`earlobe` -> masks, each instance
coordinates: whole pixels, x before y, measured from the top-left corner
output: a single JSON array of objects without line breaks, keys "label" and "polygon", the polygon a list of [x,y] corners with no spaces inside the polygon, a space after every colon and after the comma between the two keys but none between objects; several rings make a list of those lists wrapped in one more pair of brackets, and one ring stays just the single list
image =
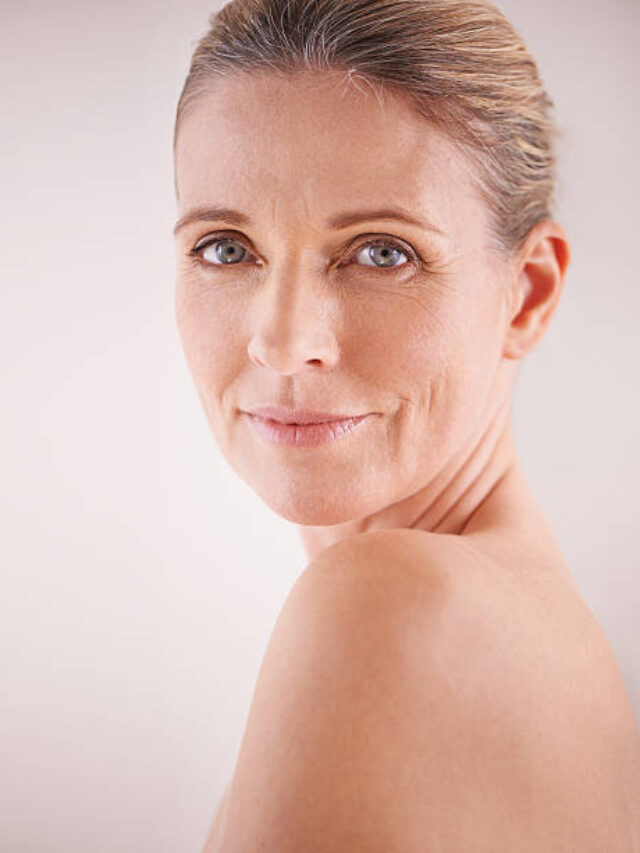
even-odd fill
[{"label": "earlobe", "polygon": [[504,358],[519,360],[534,348],[547,330],[560,298],[570,257],[570,251],[566,232],[557,222],[544,220],[535,225],[529,234],[517,259],[511,304],[512,309],[503,350]]}]

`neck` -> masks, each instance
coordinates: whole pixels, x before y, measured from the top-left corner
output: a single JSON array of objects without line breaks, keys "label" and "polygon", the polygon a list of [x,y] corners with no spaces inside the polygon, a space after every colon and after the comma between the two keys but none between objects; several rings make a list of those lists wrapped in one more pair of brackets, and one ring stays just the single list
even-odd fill
[{"label": "neck", "polygon": [[334,543],[361,533],[378,530],[403,528],[422,530],[438,534],[480,537],[487,541],[496,534],[502,539],[521,536],[535,527],[539,534],[543,529],[549,544],[553,542],[552,534],[541,511],[526,484],[516,456],[510,420],[510,398],[498,408],[480,432],[474,435],[428,484],[410,496],[367,517],[328,527],[313,526],[299,527],[309,560]]}]

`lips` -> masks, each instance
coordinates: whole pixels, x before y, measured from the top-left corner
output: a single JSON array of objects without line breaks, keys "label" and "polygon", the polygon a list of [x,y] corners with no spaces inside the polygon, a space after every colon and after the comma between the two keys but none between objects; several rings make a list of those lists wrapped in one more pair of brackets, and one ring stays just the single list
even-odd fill
[{"label": "lips", "polygon": [[343,413],[331,413],[307,409],[290,409],[278,406],[259,406],[245,411],[249,414],[268,419],[284,424],[295,425],[302,425],[348,421],[352,419],[363,418],[363,414]]},{"label": "lips", "polygon": [[[299,418],[304,416],[314,418],[329,416],[330,420],[310,420],[305,423],[287,422],[264,416],[255,412],[246,412],[248,420],[257,433],[271,445],[302,448],[308,448],[333,442],[357,430],[362,429],[361,424],[369,419],[368,414],[338,419],[332,414],[306,411],[297,411],[294,417]],[[281,409],[279,417],[292,418],[291,410],[284,416]]]}]

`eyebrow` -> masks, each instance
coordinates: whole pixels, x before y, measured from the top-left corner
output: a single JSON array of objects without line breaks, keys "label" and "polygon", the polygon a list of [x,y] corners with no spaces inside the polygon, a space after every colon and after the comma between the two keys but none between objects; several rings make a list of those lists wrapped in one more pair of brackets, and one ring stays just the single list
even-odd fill
[{"label": "eyebrow", "polygon": [[[446,236],[446,232],[432,223],[422,220],[400,207],[387,207],[378,209],[361,210],[341,213],[327,220],[327,226],[335,230],[340,230],[363,221],[376,219],[397,220]],[[184,227],[195,222],[221,220],[237,226],[252,226],[252,221],[248,216],[236,210],[227,207],[215,206],[197,206],[178,219],[173,230],[174,236]]]}]

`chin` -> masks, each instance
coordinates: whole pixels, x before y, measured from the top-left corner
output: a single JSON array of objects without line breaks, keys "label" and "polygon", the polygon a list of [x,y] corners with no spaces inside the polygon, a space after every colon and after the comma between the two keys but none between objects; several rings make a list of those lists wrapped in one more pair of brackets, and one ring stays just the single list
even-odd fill
[{"label": "chin", "polygon": [[311,487],[309,480],[301,484],[280,482],[275,490],[272,484],[258,484],[246,481],[263,502],[275,513],[288,521],[301,526],[333,526],[362,518],[373,513],[381,508],[380,500],[375,500],[373,493],[370,500],[364,500],[362,495],[367,493],[365,488],[360,493],[352,488],[348,489],[342,488],[340,483],[334,483],[332,487]]},{"label": "chin", "polygon": [[296,505],[291,501],[280,504],[276,504],[264,501],[277,514],[288,521],[300,526],[319,526],[323,527],[339,525],[361,517],[362,513],[348,507],[325,507]]}]

